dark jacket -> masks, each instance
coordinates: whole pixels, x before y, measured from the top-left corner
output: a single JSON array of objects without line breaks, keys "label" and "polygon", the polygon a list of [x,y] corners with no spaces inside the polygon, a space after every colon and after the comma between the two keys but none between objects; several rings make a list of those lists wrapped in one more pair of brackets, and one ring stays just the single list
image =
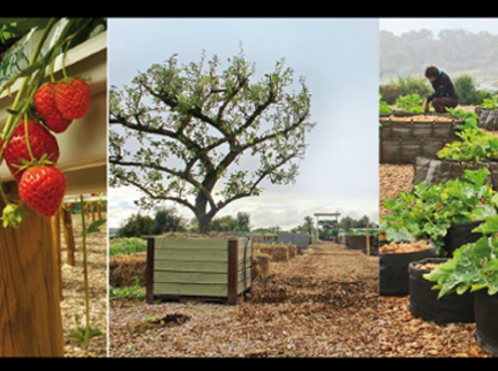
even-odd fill
[{"label": "dark jacket", "polygon": [[450,98],[456,99],[458,100],[459,98],[455,91],[454,87],[451,80],[447,74],[440,70],[438,77],[431,83],[433,88],[434,88],[435,92],[427,98],[428,102],[432,101],[435,98],[445,97]]}]

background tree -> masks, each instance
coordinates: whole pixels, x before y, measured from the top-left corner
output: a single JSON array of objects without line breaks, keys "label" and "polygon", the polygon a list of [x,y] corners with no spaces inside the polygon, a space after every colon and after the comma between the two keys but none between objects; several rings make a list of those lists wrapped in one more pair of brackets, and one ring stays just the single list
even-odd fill
[{"label": "background tree", "polygon": [[[234,201],[246,197],[260,195],[262,181],[267,179],[274,184],[288,184],[296,179],[298,167],[294,160],[303,157],[306,147],[305,135],[315,124],[308,122],[310,114],[310,94],[303,78],[299,80],[298,91],[289,91],[294,83],[292,69],[284,67],[284,60],[276,62],[274,70],[255,81],[255,65],[246,61],[242,49],[239,54],[229,59],[227,68],[220,72],[220,61],[216,55],[207,62],[203,52],[200,62],[179,67],[176,54],[161,65],[155,64],[144,73],[140,73],[133,79],[132,84],[121,89],[114,87],[110,88],[110,142],[111,186],[135,186],[146,195],[138,203],[144,207],[153,207],[160,201],[173,201],[190,209],[198,220],[200,232],[207,232],[214,217],[219,211]],[[250,171],[246,161],[260,163]]]},{"label": "background tree", "polygon": [[455,90],[459,97],[460,105],[478,105],[482,103],[484,98],[490,98],[492,94],[486,91],[478,90],[475,80],[472,76],[468,75],[463,75],[455,78],[454,84]]},{"label": "background tree", "polygon": [[178,216],[175,209],[162,206],[163,207],[156,207],[154,216],[143,215],[139,212],[130,216],[120,227],[117,233],[117,237],[137,237],[151,235],[158,235],[169,232],[185,231],[187,227],[187,222],[180,216]]},{"label": "background tree", "polygon": [[159,235],[168,232],[174,232],[185,231],[186,227],[186,221],[181,217],[176,214],[176,209],[172,208],[168,208],[163,206],[161,206],[155,209],[154,224],[154,234]]},{"label": "background tree", "polygon": [[291,230],[292,233],[306,233],[311,235],[313,230],[314,226],[313,218],[310,216],[306,216],[304,219],[304,223],[300,225],[299,225]]},{"label": "background tree", "polygon": [[137,237],[149,235],[153,235],[155,226],[154,219],[148,215],[141,215],[139,212],[130,216],[120,227],[117,233],[117,237]]},{"label": "background tree", "polygon": [[340,222],[339,223],[339,228],[343,229],[346,231],[348,231],[353,228],[356,228],[358,223],[356,220],[348,216],[341,218]]}]

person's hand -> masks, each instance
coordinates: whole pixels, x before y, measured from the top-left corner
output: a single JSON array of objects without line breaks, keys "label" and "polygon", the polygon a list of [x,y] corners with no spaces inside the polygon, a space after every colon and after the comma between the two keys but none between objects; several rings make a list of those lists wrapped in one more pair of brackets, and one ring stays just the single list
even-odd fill
[{"label": "person's hand", "polygon": [[428,112],[429,108],[429,106],[427,100],[428,99],[424,99],[424,101],[422,105],[422,107],[424,111],[424,112]]}]

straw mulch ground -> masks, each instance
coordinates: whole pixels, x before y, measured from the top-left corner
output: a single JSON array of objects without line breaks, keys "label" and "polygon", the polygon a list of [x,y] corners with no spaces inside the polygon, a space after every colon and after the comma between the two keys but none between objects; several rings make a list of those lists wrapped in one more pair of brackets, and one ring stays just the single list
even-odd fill
[{"label": "straw mulch ground", "polygon": [[[61,233],[62,253],[62,268],[63,298],[61,306],[65,344],[65,357],[107,357],[107,311],[108,307],[107,290],[107,229],[106,224],[100,227],[100,232],[88,234],[87,245],[90,293],[91,328],[102,330],[104,336],[92,338],[87,348],[83,349],[78,341],[72,339],[68,336],[76,330],[75,316],[81,316],[80,325],[84,327],[86,319],[83,272],[82,231],[81,214],[73,215],[73,224],[76,247],[75,260],[75,267],[67,265],[67,251],[63,235]],[[87,218],[87,225],[91,222],[91,218]]]},{"label": "straw mulch ground", "polygon": [[137,282],[143,285],[146,281],[146,252],[137,253],[128,255],[117,255],[109,257],[109,282],[112,287],[117,288],[130,286],[134,286]]},{"label": "straw mulch ground", "polygon": [[144,302],[114,299],[110,303],[110,357],[142,357],[146,356],[175,357],[376,357],[379,351],[377,317],[378,313],[377,304],[378,259],[333,243],[312,246],[302,255],[298,255],[287,262],[271,262],[270,274],[254,283],[252,293],[246,301],[234,306],[192,301],[184,303],[167,302],[147,306]]}]

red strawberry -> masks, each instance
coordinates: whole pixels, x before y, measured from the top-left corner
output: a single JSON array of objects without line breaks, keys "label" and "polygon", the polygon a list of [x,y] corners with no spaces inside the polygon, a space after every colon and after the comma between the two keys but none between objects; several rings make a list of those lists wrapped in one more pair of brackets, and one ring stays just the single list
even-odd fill
[{"label": "red strawberry", "polygon": [[63,115],[65,117],[69,119],[75,119],[83,117],[85,115],[89,108],[91,100],[90,90],[88,84],[82,79],[74,78],[69,81],[70,82],[62,81],[57,85],[55,92],[55,98],[56,104],[59,110]]},{"label": "red strawberry", "polygon": [[[56,138],[46,129],[39,123],[35,121],[28,121],[28,128],[29,140],[32,153],[36,160],[40,160],[45,153],[48,160],[55,164],[57,163],[59,156],[59,149]],[[17,181],[19,182],[22,176],[23,170],[18,168],[24,164],[19,159],[23,159],[27,161],[31,160],[26,141],[25,130],[25,124],[23,122],[15,128],[7,146],[5,150],[5,160],[10,171]]]},{"label": "red strawberry", "polygon": [[55,133],[63,133],[72,122],[72,120],[64,117],[57,107],[54,92],[57,84],[54,82],[42,85],[37,91],[34,96],[34,102],[37,112],[42,116],[47,127]]},{"label": "red strawberry", "polygon": [[65,195],[66,187],[66,178],[60,170],[52,166],[38,166],[36,167],[28,168],[24,173],[19,184],[18,190],[20,198],[33,209],[44,216],[54,216],[58,211]]}]

